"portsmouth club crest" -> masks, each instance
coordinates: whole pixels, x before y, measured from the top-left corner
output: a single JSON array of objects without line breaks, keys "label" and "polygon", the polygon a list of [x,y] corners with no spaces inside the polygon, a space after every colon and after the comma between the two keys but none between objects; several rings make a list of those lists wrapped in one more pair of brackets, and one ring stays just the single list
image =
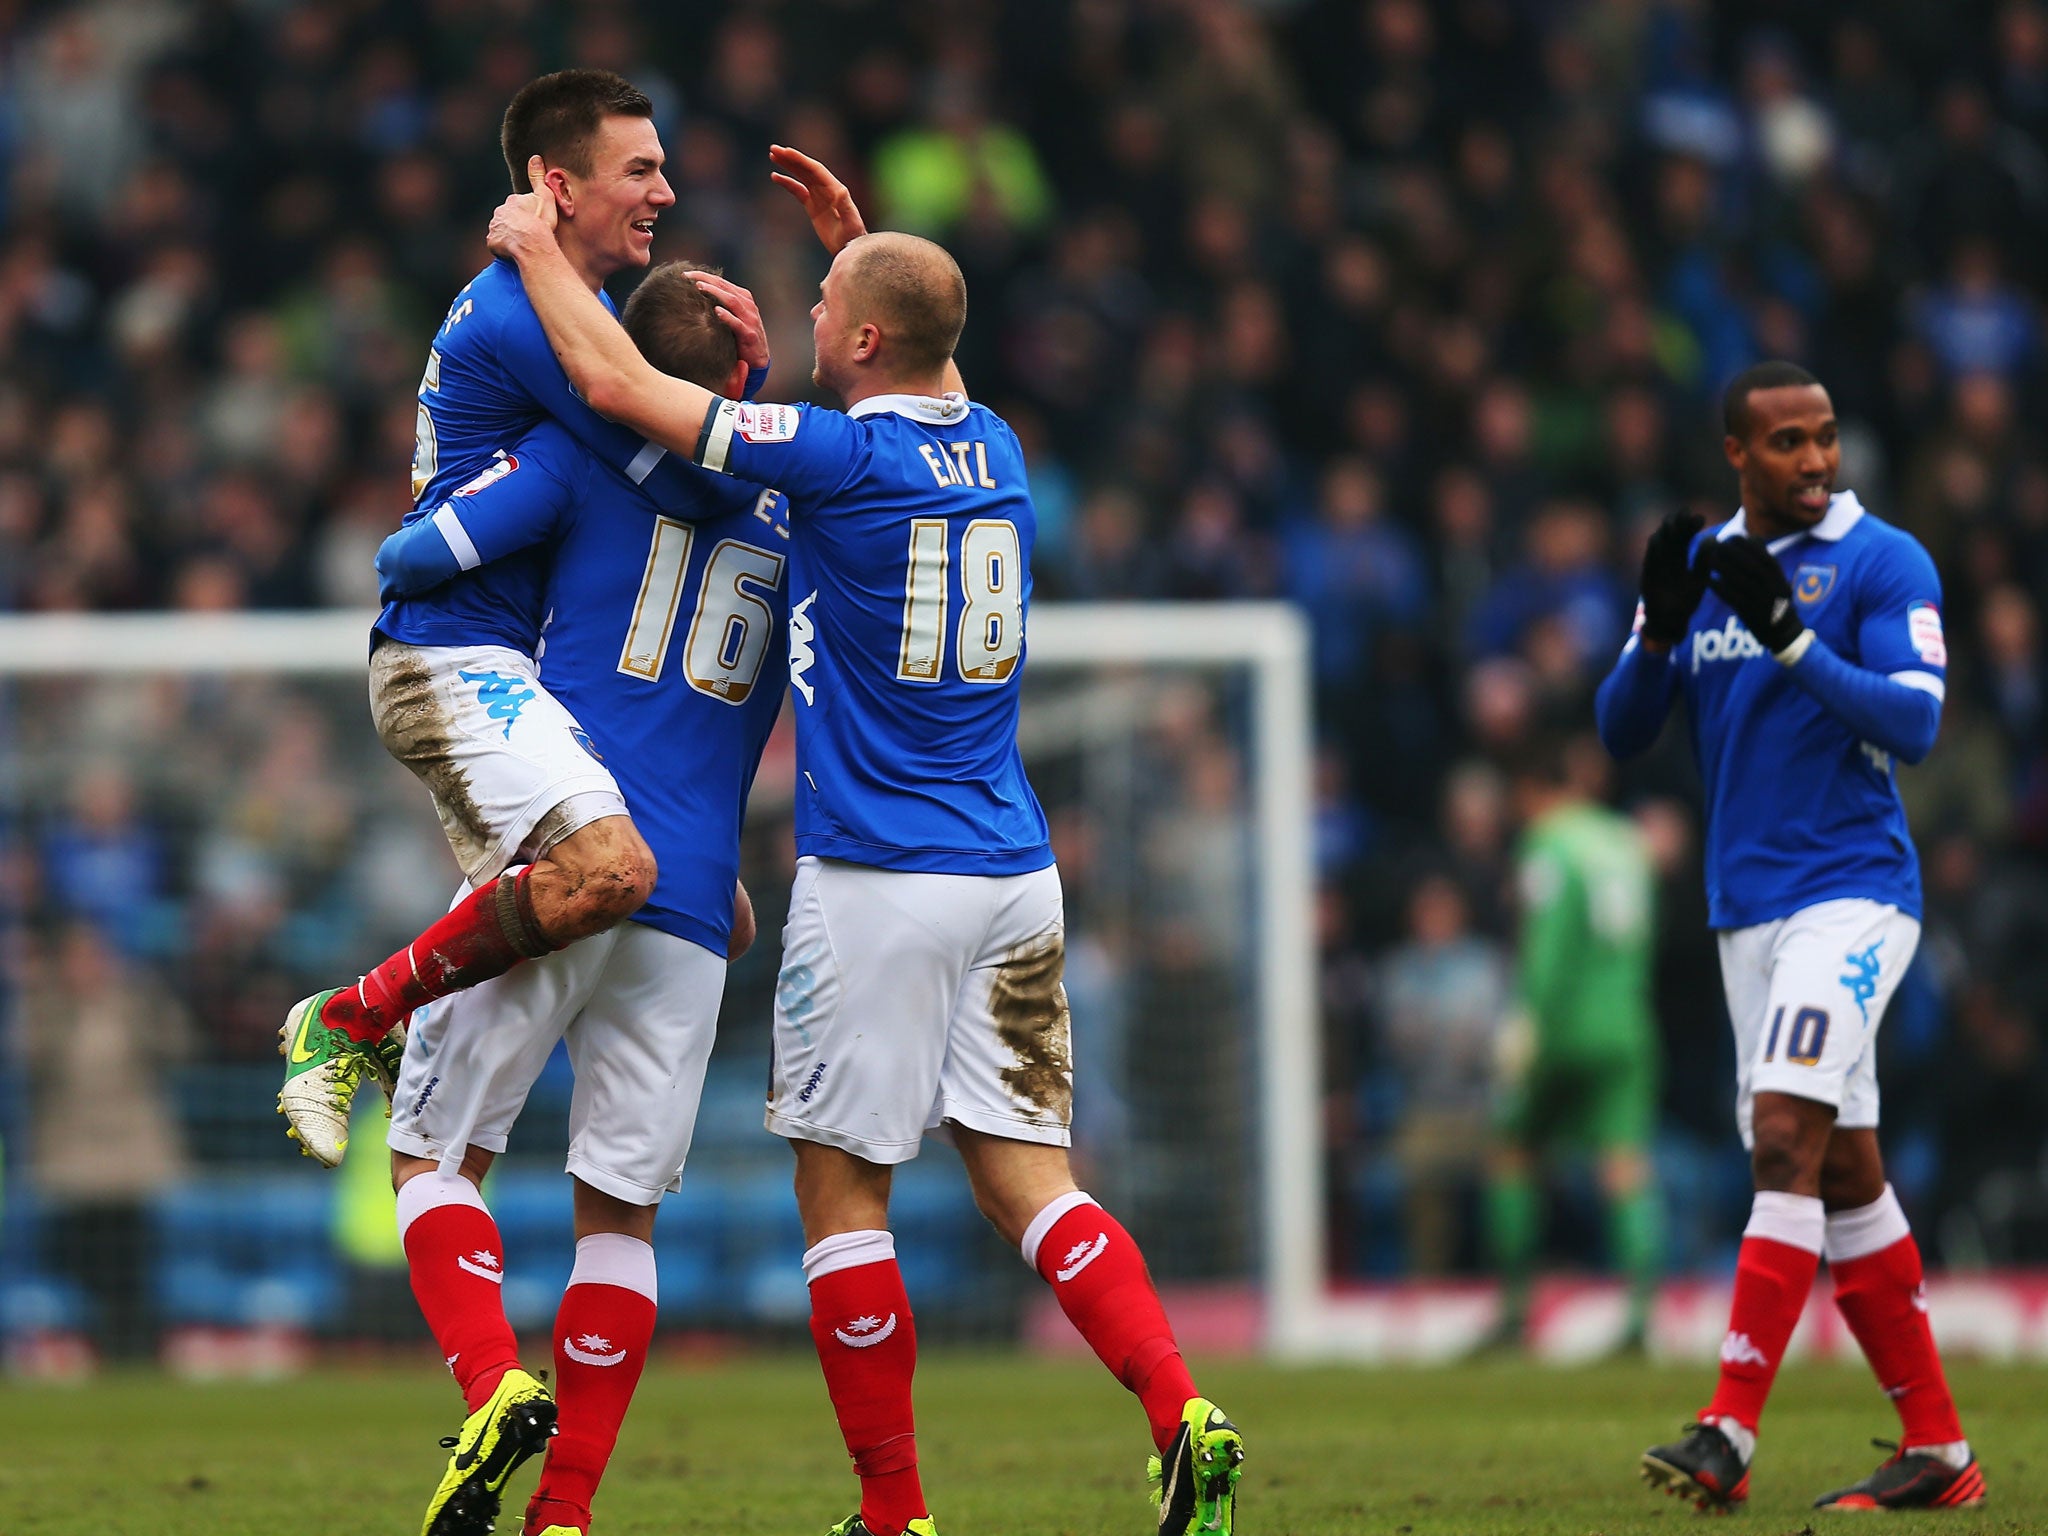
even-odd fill
[{"label": "portsmouth club crest", "polygon": [[1796,601],[1800,606],[1809,608],[1817,605],[1827,596],[1835,582],[1838,567],[1832,565],[1801,564],[1794,572],[1792,586]]}]

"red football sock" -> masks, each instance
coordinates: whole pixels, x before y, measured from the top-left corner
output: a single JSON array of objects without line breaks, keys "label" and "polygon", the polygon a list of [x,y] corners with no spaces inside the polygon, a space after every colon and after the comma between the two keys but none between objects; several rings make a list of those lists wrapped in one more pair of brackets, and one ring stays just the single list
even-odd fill
[{"label": "red football sock", "polygon": [[559,1414],[559,1433],[549,1444],[546,1461],[526,1516],[527,1529],[537,1531],[554,1524],[588,1530],[591,1505],[643,1368],[656,1321],[656,1269],[654,1252],[646,1241],[619,1233],[599,1233],[579,1240],[575,1268],[557,1313],[554,1331],[554,1392]]},{"label": "red football sock", "polygon": [[1758,1192],[1740,1250],[1728,1332],[1722,1344],[1720,1375],[1712,1403],[1700,1413],[1703,1419],[1727,1417],[1754,1431],[1817,1271],[1824,1224],[1824,1210],[1819,1198],[1770,1191]]},{"label": "red football sock", "polygon": [[548,940],[534,915],[528,884],[531,866],[513,875],[502,876],[473,891],[409,945],[374,967],[354,988],[344,988],[328,1000],[321,1010],[321,1022],[359,1042],[375,1041],[425,1003],[500,975],[523,959],[543,955],[558,947]]},{"label": "red football sock", "polygon": [[472,1413],[489,1399],[506,1370],[519,1365],[515,1336],[504,1314],[502,1300],[503,1252],[498,1230],[474,1185],[461,1176],[434,1171],[410,1178],[398,1193],[397,1214],[412,1286],[423,1314]]},{"label": "red football sock", "polygon": [[1881,1198],[1867,1206],[1828,1217],[1826,1248],[1838,1306],[1900,1417],[1905,1448],[1951,1444],[1965,1439],[1926,1314],[1921,1254],[1890,1185]]},{"label": "red football sock", "polygon": [[911,1520],[928,1514],[918,1475],[911,1388],[916,1355],[913,1319],[889,1232],[868,1230],[828,1236],[804,1255],[812,1303],[811,1329],[839,1425],[862,1485],[861,1516],[875,1536],[898,1536]]},{"label": "red football sock", "polygon": [[1055,1200],[1033,1220],[1021,1244],[1026,1259],[1051,1286],[1065,1314],[1116,1378],[1140,1399],[1158,1449],[1164,1452],[1178,1429],[1187,1400],[1198,1395],[1138,1246],[1125,1229],[1088,1196],[1076,1194]]}]

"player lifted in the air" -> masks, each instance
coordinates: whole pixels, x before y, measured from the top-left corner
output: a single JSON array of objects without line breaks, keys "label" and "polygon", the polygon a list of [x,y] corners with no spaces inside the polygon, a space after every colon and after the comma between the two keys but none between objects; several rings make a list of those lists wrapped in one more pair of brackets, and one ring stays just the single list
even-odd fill
[{"label": "player lifted in the air", "polygon": [[[503,479],[533,473],[511,448],[542,419],[556,419],[607,469],[624,474],[666,507],[691,507],[704,476],[627,429],[600,417],[570,389],[511,267],[494,262],[458,294],[434,340],[420,387],[410,525],[427,522],[440,532],[458,569],[443,585],[387,603],[371,634],[370,691],[374,721],[385,746],[427,785],[472,895],[353,985],[320,992],[293,1007],[280,1034],[288,1068],[278,1104],[307,1153],[332,1167],[346,1148],[349,1101],[366,1073],[390,1085],[400,1044],[392,1032],[418,1006],[611,926],[637,909],[656,881],[655,860],[627,814],[611,771],[591,754],[576,721],[538,681],[532,662],[547,578],[546,556],[532,549],[483,565],[455,509]],[[648,263],[655,220],[673,201],[648,98],[616,74],[574,69],[536,79],[518,93],[506,111],[500,139],[516,189],[545,188],[560,204],[563,256],[616,331],[602,282],[614,272]],[[765,377],[766,351],[751,300],[741,289],[709,279],[740,329],[751,388]]]},{"label": "player lifted in the air", "polygon": [[861,1510],[838,1527],[843,1536],[932,1530],[918,1476],[912,1399],[914,1325],[886,1221],[892,1166],[915,1156],[927,1129],[950,1126],[984,1215],[1045,1279],[1083,1336],[1143,1405],[1161,1458],[1161,1531],[1229,1530],[1243,1443],[1235,1427],[1194,1387],[1135,1242],[1072,1181],[1067,1153],[1072,1090],[1061,890],[1043,814],[1024,773],[1016,739],[1034,516],[1018,441],[1001,419],[959,394],[952,356],[965,316],[965,286],[954,260],[928,240],[863,233],[842,188],[809,159],[779,150],[774,158],[835,255],[813,315],[818,382],[844,399],[847,411],[737,404],[657,373],[627,346],[561,255],[542,206],[514,197],[493,220],[491,247],[514,260],[578,390],[601,411],[716,470],[780,486],[792,501],[789,677],[796,707],[798,868],[778,985],[768,1125],[794,1144],[815,1345],[862,1488]]},{"label": "player lifted in the air", "polygon": [[1824,1254],[1838,1306],[1903,1422],[1902,1448],[1863,1481],[1820,1498],[1822,1509],[1947,1508],[1980,1502],[1985,1484],[1957,1418],[1924,1308],[1920,1254],[1880,1160],[1876,1030],[1920,938],[1920,871],[1894,779],[1894,761],[1921,762],[1937,736],[1946,672],[1937,571],[1922,546],[1832,487],[1840,457],[1830,396],[1806,371],[1780,361],[1754,366],[1731,382],[1724,403],[1726,456],[1740,479],[1741,509],[1714,532],[1695,517],[1667,517],[1646,549],[1637,629],[1598,696],[1600,734],[1617,757],[1637,754],[1656,740],[1675,698],[1683,696],[1707,799],[1706,884],[1737,1048],[1739,1129],[1751,1152],[1756,1198],[1743,1239],[1716,1394],[1681,1440],[1644,1453],[1647,1480],[1721,1509],[1745,1500],[1760,1414]]},{"label": "player lifted in the air", "polygon": [[[525,1521],[534,1536],[584,1536],[590,1504],[645,1360],[655,1321],[656,1273],[651,1237],[657,1202],[680,1181],[720,1007],[728,948],[743,947],[751,916],[734,910],[742,810],[761,751],[781,704],[788,533],[782,497],[721,476],[700,475],[696,522],[673,519],[548,420],[515,444],[521,468],[455,505],[462,533],[486,564],[538,547],[551,564],[543,679],[611,767],[660,866],[650,897],[626,923],[417,1011],[407,1042],[390,1133],[401,1230],[415,1293],[472,1412],[427,1514],[427,1536],[488,1531],[506,1478],[544,1439],[547,1389],[522,1368],[501,1299],[503,1247],[478,1187],[556,1040],[566,1038],[576,1074],[568,1164],[575,1190],[577,1261],[553,1329],[553,1389],[560,1422]],[[747,370],[702,275],[671,263],[645,278],[625,308],[625,328],[644,354],[668,372],[738,394]],[[456,562],[438,528],[418,522],[387,538],[377,560],[387,584],[422,591],[452,576]]]}]

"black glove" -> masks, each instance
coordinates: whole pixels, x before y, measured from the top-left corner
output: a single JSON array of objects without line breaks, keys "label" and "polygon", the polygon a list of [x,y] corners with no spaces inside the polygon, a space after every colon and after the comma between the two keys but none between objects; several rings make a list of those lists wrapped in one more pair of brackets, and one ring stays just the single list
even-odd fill
[{"label": "black glove", "polygon": [[1806,629],[1796,612],[1792,587],[1778,561],[1763,541],[1750,537],[1719,540],[1707,550],[1715,588],[1758,642],[1774,655],[1792,645]]},{"label": "black glove", "polygon": [[1640,587],[1644,611],[1643,635],[1658,644],[1673,645],[1682,640],[1707,584],[1706,572],[1694,569],[1689,562],[1690,544],[1704,524],[1699,514],[1675,513],[1666,516],[1649,538],[1644,554]]}]

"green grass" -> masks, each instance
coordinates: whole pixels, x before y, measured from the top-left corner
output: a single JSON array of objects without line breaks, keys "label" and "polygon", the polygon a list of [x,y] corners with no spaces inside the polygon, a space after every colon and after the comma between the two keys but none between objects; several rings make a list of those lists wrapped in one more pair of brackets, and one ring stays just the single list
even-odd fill
[{"label": "green grass", "polygon": [[[1633,1467],[1643,1445],[1673,1433],[1709,1388],[1705,1369],[1626,1365],[1574,1371],[1492,1363],[1441,1371],[1286,1370],[1246,1364],[1204,1367],[1204,1385],[1246,1428],[1250,1453],[1237,1526],[1251,1536],[1671,1533],[1695,1528],[1691,1510],[1638,1484]],[[0,1536],[411,1536],[442,1461],[435,1438],[455,1428],[458,1404],[445,1374],[421,1366],[345,1369],[273,1385],[181,1385],[156,1376],[110,1377],[83,1387],[0,1387]],[[772,1353],[650,1371],[600,1497],[597,1536],[818,1536],[858,1500],[812,1359]],[[1133,1406],[1094,1364],[931,1352],[919,1370],[922,1464],[940,1527],[949,1536],[1149,1536],[1151,1516],[1141,1496],[1144,1437]],[[1856,1522],[1810,1511],[1810,1499],[1875,1465],[1868,1437],[1893,1432],[1896,1420],[1863,1371],[1810,1366],[1786,1371],[1771,1407],[1750,1506],[1734,1529],[1765,1536]],[[1981,1511],[1882,1519],[1885,1532],[1979,1536],[2048,1530],[2048,1370],[1965,1366],[1953,1373],[1966,1424],[1986,1467],[1991,1500]],[[516,1478],[504,1528],[511,1531],[534,1473]]]}]

